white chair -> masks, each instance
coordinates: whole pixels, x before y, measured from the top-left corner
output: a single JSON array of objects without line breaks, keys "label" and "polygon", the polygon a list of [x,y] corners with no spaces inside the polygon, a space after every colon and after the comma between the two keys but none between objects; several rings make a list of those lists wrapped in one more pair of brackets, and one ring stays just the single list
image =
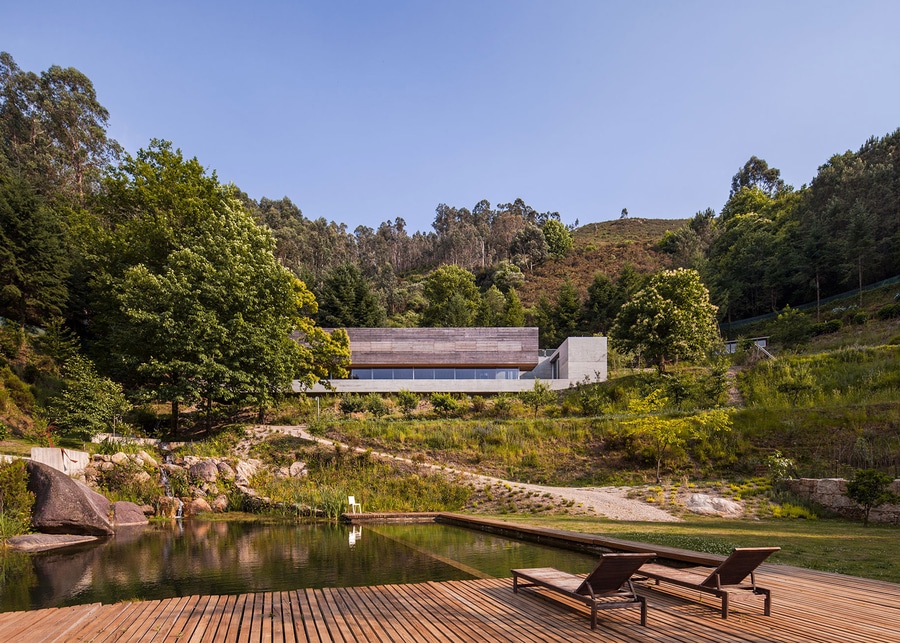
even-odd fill
[{"label": "white chair", "polygon": [[348,496],[348,500],[349,510],[350,513],[361,513],[361,504],[356,502],[355,496]]}]

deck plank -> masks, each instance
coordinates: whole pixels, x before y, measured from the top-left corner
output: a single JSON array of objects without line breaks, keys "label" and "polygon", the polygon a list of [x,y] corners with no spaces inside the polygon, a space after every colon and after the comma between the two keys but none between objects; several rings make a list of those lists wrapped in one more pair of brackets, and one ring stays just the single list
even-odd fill
[{"label": "deck plank", "polygon": [[371,641],[375,642],[412,641],[488,642],[607,641],[614,643],[649,643],[662,640],[678,643],[755,643],[762,641],[777,643],[868,643],[872,641],[900,642],[900,585],[766,563],[760,567],[757,583],[773,591],[772,616],[766,617],[757,601],[734,601],[729,619],[721,619],[718,600],[678,586],[637,583],[637,591],[648,598],[648,627],[640,627],[637,610],[613,610],[599,614],[597,632],[590,629],[589,609],[581,603],[537,588],[526,588],[514,595],[511,579],[482,579],[385,586],[313,589],[226,596],[196,596],[108,605],[93,604],[22,612],[0,613],[0,641],[158,643],[162,641],[198,643],[278,643]]}]

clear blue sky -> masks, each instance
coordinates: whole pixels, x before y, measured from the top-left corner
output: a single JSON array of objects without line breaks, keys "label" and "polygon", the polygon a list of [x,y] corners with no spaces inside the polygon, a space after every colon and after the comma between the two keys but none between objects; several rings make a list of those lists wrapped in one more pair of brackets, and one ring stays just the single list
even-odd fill
[{"label": "clear blue sky", "polygon": [[404,217],[410,229],[429,230],[438,203],[470,208],[483,197],[495,204],[521,197],[537,211],[557,210],[566,224],[616,219],[625,207],[632,217],[684,218],[710,206],[718,212],[727,198],[731,177],[752,154],[765,159],[796,187],[809,182],[832,154],[857,149],[870,136],[883,136],[900,126],[900,1],[623,1],[511,0],[262,2],[39,0],[9,3],[0,12],[0,46],[25,70],[40,72],[54,64],[76,67],[90,78],[110,116],[109,134],[133,154],[153,137],[166,139],[255,198],[288,196],[309,217],[375,227],[383,220]]}]

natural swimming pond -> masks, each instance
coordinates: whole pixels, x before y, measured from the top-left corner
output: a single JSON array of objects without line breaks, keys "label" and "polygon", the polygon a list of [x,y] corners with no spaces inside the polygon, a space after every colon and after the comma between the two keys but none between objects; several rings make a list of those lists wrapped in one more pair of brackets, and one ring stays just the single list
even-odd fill
[{"label": "natural swimming pond", "polygon": [[172,523],[156,523],[135,532],[121,532],[108,542],[36,554],[0,553],[0,611],[26,610],[97,602],[110,603],[126,600],[148,600],[198,594],[227,594],[307,588],[359,586],[467,579],[479,577],[508,577],[511,568],[551,566],[574,573],[586,573],[596,565],[596,556],[524,542],[465,528],[436,524],[387,524],[356,526],[340,524],[266,524],[250,522],[192,520]]}]

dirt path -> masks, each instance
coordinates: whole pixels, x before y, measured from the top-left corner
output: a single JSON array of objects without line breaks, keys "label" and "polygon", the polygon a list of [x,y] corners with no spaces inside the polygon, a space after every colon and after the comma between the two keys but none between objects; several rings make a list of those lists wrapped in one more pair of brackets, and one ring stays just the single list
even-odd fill
[{"label": "dirt path", "polygon": [[[497,485],[544,497],[559,502],[572,502],[586,512],[616,520],[631,521],[678,522],[680,518],[642,501],[627,497],[628,487],[555,487],[514,482],[440,465],[415,462],[407,458],[374,451],[372,456],[428,468],[434,471],[460,475],[478,486]],[[246,456],[252,443],[260,441],[273,432],[283,433],[328,446],[339,444],[332,440],[315,436],[307,432],[304,426],[255,426],[247,430],[252,434],[239,444],[237,450]],[[367,450],[362,448],[353,448],[341,443],[341,448],[363,453]]]}]

